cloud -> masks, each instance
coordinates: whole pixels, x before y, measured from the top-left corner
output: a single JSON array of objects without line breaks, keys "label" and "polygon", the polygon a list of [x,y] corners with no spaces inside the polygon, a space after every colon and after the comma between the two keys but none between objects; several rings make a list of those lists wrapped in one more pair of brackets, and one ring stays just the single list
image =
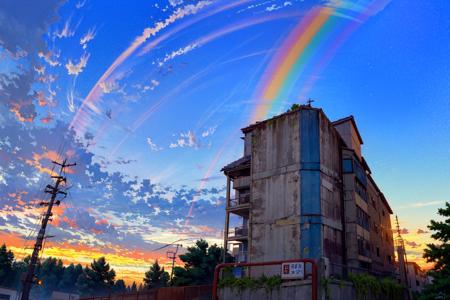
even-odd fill
[{"label": "cloud", "polygon": [[213,126],[202,132],[201,136],[204,138],[214,134],[216,130],[217,126]]},{"label": "cloud", "polygon": [[76,76],[80,74],[86,66],[89,58],[90,56],[90,54],[88,54],[84,53],[80,58],[78,63],[74,63],[69,59],[68,63],[65,65],[69,75],[74,75]]},{"label": "cloud", "polygon": [[100,82],[99,86],[104,94],[108,94],[114,91],[119,89],[119,86],[117,82],[115,81],[109,82],[109,81],[107,82]]},{"label": "cloud", "polygon": [[160,61],[158,65],[161,66],[165,63],[175,58],[175,57],[183,55],[193,50],[199,46],[196,44],[191,44],[187,46],[179,49],[170,53],[165,56],[162,62],[161,63]]},{"label": "cloud", "polygon": [[192,148],[197,148],[200,146],[198,145],[196,137],[193,132],[189,131],[186,133],[180,133],[179,138],[179,139],[175,142],[170,143],[169,148],[179,148],[177,147],[183,148],[187,147]]},{"label": "cloud", "polygon": [[423,230],[419,228],[416,233],[419,234],[426,234],[430,232]]},{"label": "cloud", "polygon": [[46,63],[53,67],[61,65],[62,64],[58,61],[59,55],[60,57],[59,53],[56,53],[51,51],[45,52],[45,53],[41,51],[42,52],[38,52],[38,56],[39,58],[43,58]]},{"label": "cloud", "polygon": [[147,139],[147,143],[150,147],[150,150],[153,151],[159,151],[164,149],[162,147],[158,147],[152,140],[149,136]]},{"label": "cloud", "polygon": [[73,90],[70,90],[67,95],[67,106],[70,112],[75,112],[76,106],[75,108],[74,99],[75,99],[74,92]]},{"label": "cloud", "polygon": [[[119,66],[143,44],[149,39],[165,28],[178,20],[190,15],[193,15],[214,2],[207,0],[201,0],[195,4],[191,4],[178,8],[168,17],[163,21],[158,22],[152,27],[145,28],[140,36],[136,37],[130,46],[120,54],[108,68],[88,94],[74,118],[73,118],[69,127],[71,128],[75,128],[75,124],[78,124],[78,119],[83,112],[82,109],[87,104],[91,109],[97,113],[101,112],[100,111],[93,102],[99,99],[97,96],[98,88],[98,84],[106,80],[116,69]],[[76,128],[77,131],[80,128]]]},{"label": "cloud", "polygon": [[86,5],[86,0],[82,0],[84,1],[78,1],[75,6],[77,8],[75,9],[79,9],[83,7],[84,7],[85,3]]},{"label": "cloud", "polygon": [[94,39],[96,35],[96,31],[95,28],[90,28],[86,34],[80,39],[80,45],[82,45],[83,49],[86,49],[89,42]]},{"label": "cloud", "polygon": [[421,246],[421,244],[418,244],[414,241],[404,241],[406,242],[404,243],[412,248],[417,248]]},{"label": "cloud", "polygon": [[43,37],[47,33],[49,25],[58,19],[57,10],[63,2],[62,0],[34,1],[17,0],[4,0],[0,2],[0,47],[16,59],[13,63],[21,67],[18,71],[7,74],[0,74],[0,103],[6,106],[9,111],[13,112],[19,121],[26,122],[33,122],[37,114],[35,108],[35,92],[31,89],[37,78],[36,75],[35,67],[40,70],[38,61],[39,53],[48,53],[47,46]]},{"label": "cloud", "polygon": [[288,1],[286,1],[281,5],[272,4],[271,6],[266,7],[266,9],[265,10],[269,12],[275,11],[280,9],[284,7],[291,6],[292,6],[292,2]]},{"label": "cloud", "polygon": [[402,228],[404,229],[400,229],[400,234],[409,234],[409,230],[406,228]]},{"label": "cloud", "polygon": [[169,0],[169,4],[174,7],[179,5],[183,4],[183,0]]},{"label": "cloud", "polygon": [[70,26],[70,21],[72,20],[68,19],[64,24],[64,27],[59,31],[55,31],[54,34],[54,36],[60,39],[64,38],[71,37],[75,34],[75,29],[71,29]]}]

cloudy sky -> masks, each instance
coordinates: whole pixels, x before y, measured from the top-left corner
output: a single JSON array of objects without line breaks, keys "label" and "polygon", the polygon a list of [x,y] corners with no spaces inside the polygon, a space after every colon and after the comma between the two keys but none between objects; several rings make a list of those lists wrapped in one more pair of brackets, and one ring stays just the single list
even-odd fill
[{"label": "cloudy sky", "polygon": [[421,250],[429,239],[426,226],[436,215],[437,208],[450,199],[450,120],[449,92],[450,88],[450,10],[446,0],[427,1],[391,0],[329,1],[297,0],[178,0],[114,1],[71,0],[19,1],[3,0],[0,4],[0,237],[20,256],[30,252],[42,211],[38,203],[47,196],[42,192],[52,172],[50,160],[66,158],[79,164],[68,171],[69,195],[55,211],[49,232],[54,238],[48,240],[43,255],[61,256],[65,261],[86,263],[104,254],[122,279],[139,279],[155,257],[166,262],[166,252],[151,250],[182,238],[184,246],[201,237],[220,244],[222,240],[225,178],[220,174],[221,167],[243,154],[239,128],[284,111],[293,103],[304,103],[309,97],[333,120],[353,114],[364,139],[364,154],[377,181],[399,217],[411,260],[421,261]]}]

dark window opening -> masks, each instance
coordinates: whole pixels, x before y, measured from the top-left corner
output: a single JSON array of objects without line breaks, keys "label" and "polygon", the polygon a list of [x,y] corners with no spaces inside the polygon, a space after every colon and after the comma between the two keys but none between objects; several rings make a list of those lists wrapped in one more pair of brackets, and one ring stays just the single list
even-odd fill
[{"label": "dark window opening", "polygon": [[353,166],[352,159],[343,159],[343,173],[353,173]]}]

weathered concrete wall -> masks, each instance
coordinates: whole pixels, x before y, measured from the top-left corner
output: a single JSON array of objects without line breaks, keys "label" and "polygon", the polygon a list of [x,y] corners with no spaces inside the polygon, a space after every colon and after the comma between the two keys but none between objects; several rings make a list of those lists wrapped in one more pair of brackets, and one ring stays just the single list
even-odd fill
[{"label": "weathered concrete wall", "polygon": [[342,235],[343,226],[342,225],[342,200],[341,202],[342,193],[340,183],[340,172],[341,158],[340,154],[341,140],[340,135],[322,112],[319,116],[320,136],[320,159],[321,181],[321,189],[320,194],[322,210],[323,232],[323,256],[329,259],[330,263],[343,264],[342,256],[343,252]]},{"label": "weathered concrete wall", "polygon": [[300,257],[299,251],[300,247],[299,204],[299,153],[300,149],[298,115],[292,114],[283,118],[275,119],[254,129],[252,133],[252,185],[251,189],[252,197],[252,207],[250,223],[250,261],[254,262],[296,258]]},{"label": "weathered concrete wall", "polygon": [[391,227],[390,216],[387,208],[382,200],[378,191],[370,179],[368,182],[368,210],[370,218],[370,228],[371,226],[370,236],[372,251],[372,268],[377,272],[393,272],[395,268],[393,263],[394,253],[394,247]]},{"label": "weathered concrete wall", "polygon": [[[277,300],[298,299],[307,300],[311,299],[311,287],[310,283],[308,284],[294,282],[292,283],[284,283],[279,289],[275,289],[271,291],[267,291],[263,289],[251,290],[244,290],[241,292],[227,288],[219,290],[219,300],[252,300],[256,299],[265,300]],[[320,292],[319,299],[342,300],[353,300],[358,299],[356,292],[352,284],[344,282],[340,283],[336,282],[332,282],[328,284],[326,289],[322,285]],[[368,300],[375,300],[388,299],[382,296],[378,297],[371,295],[367,295],[361,299]]]}]

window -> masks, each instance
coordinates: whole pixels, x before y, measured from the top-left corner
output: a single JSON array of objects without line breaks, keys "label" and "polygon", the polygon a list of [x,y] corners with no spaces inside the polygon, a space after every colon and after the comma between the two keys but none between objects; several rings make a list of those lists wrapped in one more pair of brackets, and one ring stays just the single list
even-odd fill
[{"label": "window", "polygon": [[380,250],[378,246],[376,249],[377,258],[378,257],[380,257]]},{"label": "window", "polygon": [[370,219],[369,215],[365,212],[358,206],[356,206],[357,210],[357,224],[369,231],[370,229]]},{"label": "window", "polygon": [[358,195],[359,195],[366,203],[368,198],[367,195],[366,188],[358,181],[360,180],[355,180],[355,190]]},{"label": "window", "polygon": [[370,243],[362,237],[360,236],[359,235],[357,239],[358,247],[358,254],[363,256],[370,257]]},{"label": "window", "polygon": [[353,166],[352,159],[343,159],[343,173],[353,173]]},{"label": "window", "polygon": [[387,255],[387,258],[388,262],[392,264],[392,257],[389,255]]}]

